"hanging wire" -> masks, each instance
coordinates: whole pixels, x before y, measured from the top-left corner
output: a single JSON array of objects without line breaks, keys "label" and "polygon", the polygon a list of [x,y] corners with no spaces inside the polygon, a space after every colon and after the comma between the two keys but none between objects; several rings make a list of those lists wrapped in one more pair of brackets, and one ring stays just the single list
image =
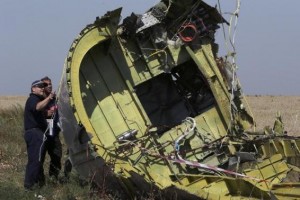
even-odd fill
[{"label": "hanging wire", "polygon": [[[230,19],[230,23],[228,31],[228,37],[233,51],[232,52],[228,52],[229,54],[227,55],[231,57],[232,76],[231,91],[230,106],[231,120],[233,120],[233,116],[232,109],[234,102],[233,103],[234,96],[234,92],[237,88],[237,77],[236,70],[237,72],[236,57],[235,38],[236,34],[238,18],[240,9],[240,0],[236,0],[236,9],[231,15]],[[232,26],[234,20],[233,34],[232,31]]]},{"label": "hanging wire", "polygon": [[179,154],[180,147],[179,144],[181,140],[191,133],[195,131],[194,130],[196,127],[196,123],[195,119],[194,119],[191,117],[187,117],[185,120],[186,123],[190,125],[190,126],[187,125],[183,135],[179,136],[175,141],[174,144],[174,148],[177,154],[177,156],[181,158],[182,159],[180,155]]},{"label": "hanging wire", "polygon": [[[235,39],[237,27],[238,19],[240,8],[240,0],[236,0],[236,9],[232,15],[231,16],[229,30],[229,37],[230,43],[232,47],[233,51],[231,55],[232,59],[232,72],[233,70],[232,77],[232,81],[230,105],[233,106],[234,92],[237,88],[236,88],[238,83],[237,79],[237,75],[236,73],[237,69],[236,60],[236,56]],[[232,25],[231,27],[232,21],[234,21],[234,24],[233,33],[231,33],[232,29]],[[232,118],[232,113],[231,116]]]},{"label": "hanging wire", "polygon": [[66,74],[67,64],[65,60],[65,63],[63,67],[63,71],[62,76],[61,75],[60,81],[57,87],[57,91],[56,89],[57,93],[57,95],[56,102],[56,104],[58,100],[58,96],[60,96],[61,92],[61,88],[64,80],[65,72]]},{"label": "hanging wire", "polygon": [[[237,30],[238,20],[239,15],[241,6],[241,2],[240,0],[236,0],[236,3],[234,12],[225,12],[224,14],[229,14],[230,18],[228,30],[228,37],[226,34],[224,23],[222,23],[223,37],[224,37],[226,52],[226,59],[225,61],[230,63],[231,65],[232,77],[230,92],[230,113],[231,123],[228,129],[229,130],[233,129],[232,128],[233,119],[234,121],[233,111],[236,106],[233,101],[234,99],[234,92],[237,90],[240,83],[237,77],[237,71],[238,67],[236,63],[236,54],[235,39]],[[248,102],[245,99],[246,107],[247,107],[249,112],[253,119],[254,119],[253,114],[250,107]],[[219,13],[223,16],[223,13],[221,7],[220,0],[218,0]]]},{"label": "hanging wire", "polygon": [[[236,9],[232,15],[231,14],[230,24],[231,26],[233,19],[234,21],[234,25],[233,30],[232,37],[229,37],[230,41],[231,44],[235,54],[235,39],[237,27],[239,13],[240,11],[240,7],[241,5],[240,0],[236,0]],[[232,27],[230,26],[229,32],[229,36],[231,36]],[[235,57],[234,55],[233,58]]]},{"label": "hanging wire", "polygon": [[173,1],[171,0],[169,0],[169,4],[166,10],[165,11],[166,15],[168,13],[170,8],[173,3]]}]

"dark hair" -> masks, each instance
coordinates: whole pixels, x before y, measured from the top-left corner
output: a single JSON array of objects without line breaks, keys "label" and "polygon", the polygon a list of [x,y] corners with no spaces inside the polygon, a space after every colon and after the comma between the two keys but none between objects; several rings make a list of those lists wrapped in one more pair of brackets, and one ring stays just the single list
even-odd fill
[{"label": "dark hair", "polygon": [[42,78],[41,81],[51,81],[51,79],[47,76],[46,76]]}]

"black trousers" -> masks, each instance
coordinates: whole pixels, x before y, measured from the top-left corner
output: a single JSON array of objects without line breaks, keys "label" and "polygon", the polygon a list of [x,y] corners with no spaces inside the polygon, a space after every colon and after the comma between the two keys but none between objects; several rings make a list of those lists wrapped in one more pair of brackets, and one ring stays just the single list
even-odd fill
[{"label": "black trousers", "polygon": [[47,135],[46,141],[45,141],[43,150],[42,155],[42,163],[44,163],[46,152],[50,157],[49,176],[53,176],[57,179],[61,169],[62,147],[62,145],[59,138],[59,135],[51,136]]},{"label": "black trousers", "polygon": [[27,130],[24,135],[25,142],[26,142],[28,158],[28,162],[26,166],[24,185],[24,187],[29,189],[33,187],[36,183],[40,186],[42,186],[45,182],[44,172],[41,154],[43,151],[43,145],[44,135],[42,130],[35,128],[33,129]]}]

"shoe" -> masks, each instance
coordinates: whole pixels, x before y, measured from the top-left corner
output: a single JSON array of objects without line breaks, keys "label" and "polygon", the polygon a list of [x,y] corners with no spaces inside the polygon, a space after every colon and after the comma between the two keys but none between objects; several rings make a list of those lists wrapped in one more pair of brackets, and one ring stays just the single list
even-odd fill
[{"label": "shoe", "polygon": [[33,186],[24,185],[25,192],[26,191],[33,191],[38,190],[42,187],[38,186],[40,185],[36,183],[37,184],[31,185]]},{"label": "shoe", "polygon": [[34,197],[38,199],[45,200],[46,200],[46,198],[40,194],[34,194]]},{"label": "shoe", "polygon": [[24,187],[25,192],[32,192],[33,190],[33,188],[29,187]]},{"label": "shoe", "polygon": [[26,192],[31,191],[35,190],[34,189],[34,186],[32,186],[24,185],[24,188]]}]

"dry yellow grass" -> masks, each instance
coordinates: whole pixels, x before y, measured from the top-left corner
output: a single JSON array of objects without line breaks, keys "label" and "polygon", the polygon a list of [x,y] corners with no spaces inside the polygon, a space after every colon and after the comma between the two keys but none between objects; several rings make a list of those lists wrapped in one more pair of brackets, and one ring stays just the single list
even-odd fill
[{"label": "dry yellow grass", "polygon": [[257,126],[257,130],[260,130],[264,127],[268,125],[272,128],[276,115],[276,113],[279,112],[281,113],[282,119],[285,125],[285,129],[288,133],[290,135],[300,136],[300,121],[299,117],[300,113],[300,96],[262,96],[247,96],[246,98],[250,106],[256,122]]},{"label": "dry yellow grass", "polygon": [[[247,96],[246,98],[250,106],[256,122],[257,126],[257,130],[260,130],[267,125],[272,127],[277,112],[279,111],[282,115],[283,121],[285,124],[285,129],[289,134],[294,135],[300,135],[300,96],[267,96],[259,95],[257,96]],[[27,96],[0,96],[0,108],[8,108],[14,105],[18,104],[24,107]]]},{"label": "dry yellow grass", "polygon": [[0,96],[0,108],[2,109],[6,109],[15,105],[19,105],[23,107],[25,106],[25,101],[26,103],[27,96]]}]

